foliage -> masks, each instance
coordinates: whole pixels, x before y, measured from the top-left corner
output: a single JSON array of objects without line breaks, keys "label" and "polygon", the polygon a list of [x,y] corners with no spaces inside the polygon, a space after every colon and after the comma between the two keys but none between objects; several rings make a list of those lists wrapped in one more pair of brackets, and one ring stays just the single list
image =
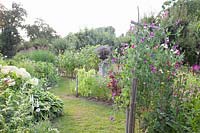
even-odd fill
[{"label": "foliage", "polygon": [[81,31],[74,34],[68,34],[68,36],[66,36],[67,43],[69,43],[69,47],[70,46],[75,49],[78,50],[83,47],[87,46],[88,45],[108,45],[113,46],[115,42],[115,29],[113,27],[109,26],[110,27],[102,27],[94,29],[89,30],[87,29]]},{"label": "foliage", "polygon": [[[170,112],[176,110],[172,105],[174,99],[174,95],[173,82],[176,77],[177,69],[181,66],[183,57],[180,53],[178,47],[173,43],[170,44],[168,40],[170,33],[164,34],[165,30],[161,27],[156,26],[156,24],[149,25],[143,25],[145,26],[140,28],[136,28],[132,32],[132,40],[131,44],[127,44],[122,47],[120,53],[117,52],[115,59],[121,64],[122,68],[121,73],[113,77],[118,84],[117,86],[122,86],[121,94],[113,90],[113,95],[117,104],[121,107],[126,108],[130,103],[130,88],[132,88],[132,82],[133,78],[137,78],[137,109],[136,114],[139,119],[145,123],[142,128],[144,131],[151,132],[173,132],[180,131],[175,127],[171,126],[176,119],[172,113]],[[164,38],[164,44],[162,41]]]},{"label": "foliage", "polygon": [[96,49],[100,46],[98,45],[96,46],[87,46],[81,49],[78,55],[78,57],[80,61],[81,65],[80,63],[80,67],[82,67],[83,69],[83,67],[87,70],[93,69],[98,70],[98,65],[99,67],[100,60],[97,54],[96,53]]},{"label": "foliage", "polygon": [[60,72],[66,72],[68,76],[71,75],[73,77],[75,73],[75,69],[77,68],[81,68],[85,67],[86,70],[93,69],[98,69],[98,65],[100,61],[96,53],[95,54],[95,49],[99,46],[88,46],[86,47],[81,49],[80,52],[76,51],[65,51],[65,53],[59,55],[57,61],[58,67]]},{"label": "foliage", "polygon": [[52,42],[51,49],[53,51],[58,55],[59,54],[63,54],[65,51],[66,50],[70,48],[68,43],[67,43],[66,39],[62,38],[57,38],[59,39],[56,39]]},{"label": "foliage", "polygon": [[58,76],[57,68],[51,63],[45,62],[41,62],[39,61],[37,62],[29,60],[24,60],[21,62],[20,63],[18,60],[12,62],[15,66],[26,68],[27,72],[28,70],[32,76],[36,77],[41,80],[40,81],[43,87],[46,88],[54,86],[57,82],[59,77]]},{"label": "foliage", "polygon": [[75,68],[79,68],[80,64],[80,61],[78,57],[78,53],[77,53],[74,51],[66,51],[63,55],[61,54],[58,56],[57,61],[58,62],[57,65],[60,73],[67,74],[68,76],[72,75],[70,76],[73,77],[75,73]]},{"label": "foliage", "polygon": [[[200,1],[198,0],[179,0],[175,2],[173,1],[175,0],[168,0],[168,2],[164,2],[163,9],[161,13],[162,14],[161,24],[165,27],[168,32],[172,32],[171,33],[169,40],[172,41],[176,40],[176,43],[180,45],[182,51],[185,52],[185,61],[187,64],[187,62],[191,65],[200,63],[200,55],[199,53],[200,49],[199,45],[200,39],[200,35],[198,29],[200,21],[199,9],[200,5]],[[178,36],[174,35],[178,33]]]},{"label": "foliage", "polygon": [[48,41],[49,42],[51,42],[53,39],[57,38],[56,32],[53,28],[48,25],[50,24],[45,23],[44,20],[40,19],[36,19],[38,20],[35,20],[33,25],[27,25],[26,28],[28,37],[30,37],[30,40],[33,41],[36,39],[44,39]]},{"label": "foliage", "polygon": [[55,55],[51,52],[47,50],[32,50],[34,51],[26,52],[21,52],[17,53],[15,57],[14,58],[14,59],[19,61],[24,59],[28,59],[33,61],[37,61],[35,62],[39,61],[43,62],[52,63],[54,64],[56,60],[56,59]]},{"label": "foliage", "polygon": [[3,53],[3,55],[6,55],[10,57],[14,56],[16,51],[16,46],[20,43],[21,39],[18,29],[21,28],[22,30],[23,26],[22,22],[26,19],[23,18],[27,15],[25,9],[22,8],[19,4],[13,3],[12,5],[12,9],[9,10],[5,8],[1,8],[0,13],[1,13],[0,20],[2,22],[0,27],[1,31],[1,49],[1,53]]},{"label": "foliage", "polygon": [[24,41],[20,43],[17,47],[17,52],[25,51],[25,52],[29,51],[38,50],[49,50],[51,46],[50,45],[48,41],[49,40],[47,40],[43,38],[39,38],[37,39],[33,40],[35,41]]},{"label": "foliage", "polygon": [[109,99],[109,92],[106,85],[107,83],[107,79],[100,76],[96,74],[95,70],[93,69],[92,69],[88,71],[87,71],[83,68],[84,69],[79,69],[77,70],[78,80],[78,91],[80,95],[88,97],[92,97],[103,98]]},{"label": "foliage", "polygon": [[0,130],[2,132],[26,132],[31,131],[32,126],[37,122],[45,119],[58,117],[62,114],[63,106],[63,105],[62,101],[49,92],[45,92],[43,89],[38,86],[38,79],[34,78],[31,78],[31,76],[26,70],[22,68],[18,68],[14,66],[2,66],[0,75],[1,79],[0,84],[1,88],[0,89]]}]

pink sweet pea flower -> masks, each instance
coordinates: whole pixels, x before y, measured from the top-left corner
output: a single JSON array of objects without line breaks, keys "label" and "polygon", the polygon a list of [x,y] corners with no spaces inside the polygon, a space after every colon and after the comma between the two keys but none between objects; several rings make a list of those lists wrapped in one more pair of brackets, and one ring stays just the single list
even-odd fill
[{"label": "pink sweet pea flower", "polygon": [[200,66],[196,64],[192,66],[192,70],[195,71],[199,71],[200,70]]}]

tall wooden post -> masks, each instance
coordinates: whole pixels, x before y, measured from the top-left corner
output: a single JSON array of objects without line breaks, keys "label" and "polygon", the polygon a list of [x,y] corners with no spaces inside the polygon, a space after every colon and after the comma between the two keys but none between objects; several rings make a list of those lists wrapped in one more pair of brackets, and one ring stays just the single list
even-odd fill
[{"label": "tall wooden post", "polygon": [[130,110],[129,106],[127,106],[126,111],[126,133],[130,133],[128,132],[129,126],[128,128],[129,124],[129,114]]},{"label": "tall wooden post", "polygon": [[129,118],[128,133],[134,133],[135,131],[135,119],[136,105],[136,101],[137,87],[137,80],[135,77],[133,80],[131,92],[130,99],[130,109]]}]

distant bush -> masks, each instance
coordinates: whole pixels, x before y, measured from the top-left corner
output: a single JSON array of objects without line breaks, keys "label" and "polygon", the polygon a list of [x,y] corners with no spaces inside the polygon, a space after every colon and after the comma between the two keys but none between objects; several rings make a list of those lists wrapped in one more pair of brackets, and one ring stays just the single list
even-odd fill
[{"label": "distant bush", "polygon": [[73,77],[75,74],[75,69],[78,68],[83,68],[83,67],[87,70],[93,69],[97,70],[100,62],[100,60],[95,52],[95,49],[99,46],[88,46],[82,49],[78,52],[79,51],[65,51],[65,53],[64,54],[60,54],[57,59],[57,65],[60,71],[64,71],[67,73],[68,77],[69,75]]},{"label": "distant bush", "polygon": [[35,61],[40,61],[44,62],[55,63],[56,58],[54,54],[51,52],[47,50],[32,50],[34,51],[26,52],[21,52],[17,54],[14,58],[15,60],[28,59]]}]

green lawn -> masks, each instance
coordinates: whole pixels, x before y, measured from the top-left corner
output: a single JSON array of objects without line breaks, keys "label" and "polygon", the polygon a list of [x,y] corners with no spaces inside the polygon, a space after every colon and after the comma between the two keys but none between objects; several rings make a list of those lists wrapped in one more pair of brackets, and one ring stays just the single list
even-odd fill
[{"label": "green lawn", "polygon": [[[82,98],[77,98],[73,96],[70,92],[70,88],[74,88],[74,81],[63,79],[59,81],[58,87],[57,87],[51,90],[54,94],[60,97],[64,102],[64,115],[53,122],[53,126],[58,128],[61,133],[121,133],[125,132],[125,114],[121,112],[114,112],[111,106],[105,105],[101,103],[86,100]],[[112,117],[113,115],[114,119],[112,122],[110,119],[111,115]]]}]

